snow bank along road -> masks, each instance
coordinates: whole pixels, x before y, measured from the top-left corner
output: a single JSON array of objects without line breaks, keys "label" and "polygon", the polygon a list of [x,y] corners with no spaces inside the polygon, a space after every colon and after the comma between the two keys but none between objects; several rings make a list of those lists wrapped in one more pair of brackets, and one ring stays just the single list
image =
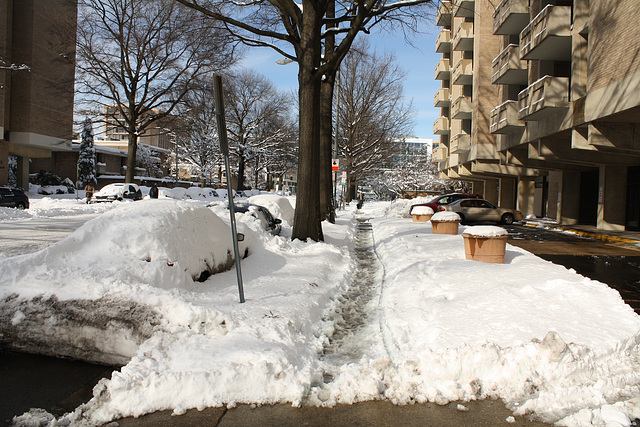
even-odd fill
[{"label": "snow bank along road", "polygon": [[[247,215],[238,218],[248,256],[243,261],[246,303],[238,305],[234,271],[221,272],[199,282],[202,272],[228,262],[230,243],[226,212],[193,202],[145,201],[122,205],[89,222],[63,240],[35,253],[0,258],[0,322],[2,333],[24,343],[38,339],[40,347],[54,346],[60,354],[101,356],[127,363],[121,370],[96,386],[93,399],[57,422],[93,425],[167,409],[181,415],[191,408],[276,404],[332,406],[384,399],[398,405],[501,399],[514,414],[567,425],[629,425],[640,413],[640,319],[613,289],[509,245],[504,266],[465,261],[462,236],[433,235],[428,223],[412,223],[402,202],[365,204],[364,211],[372,225],[375,251],[384,273],[374,292],[355,292],[366,296],[351,309],[343,296],[355,289],[352,274],[356,262],[356,216],[352,210],[340,213],[336,224],[325,224],[325,242],[291,242],[289,208],[277,197],[268,208],[283,220],[283,236],[271,236]],[[336,333],[351,323],[343,313],[366,313],[352,337]],[[29,413],[23,419],[43,417],[47,414]]]}]

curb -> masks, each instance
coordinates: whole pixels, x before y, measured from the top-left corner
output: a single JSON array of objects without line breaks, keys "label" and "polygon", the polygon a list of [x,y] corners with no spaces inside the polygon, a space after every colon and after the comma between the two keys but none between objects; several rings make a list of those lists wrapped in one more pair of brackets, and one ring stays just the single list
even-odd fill
[{"label": "curb", "polygon": [[551,230],[558,231],[569,232],[578,235],[582,237],[594,239],[599,240],[610,243],[635,243],[640,242],[640,240],[621,237],[611,236],[605,235],[603,234],[578,230],[568,227],[559,226],[543,225],[539,223],[527,221],[523,223],[524,226],[533,227],[540,227]]}]

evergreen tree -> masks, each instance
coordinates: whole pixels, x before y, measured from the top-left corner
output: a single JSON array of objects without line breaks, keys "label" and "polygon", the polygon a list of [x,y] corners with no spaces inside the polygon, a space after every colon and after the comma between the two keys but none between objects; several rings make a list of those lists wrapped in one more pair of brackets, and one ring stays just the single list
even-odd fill
[{"label": "evergreen tree", "polygon": [[91,183],[95,186],[97,185],[96,170],[96,164],[94,143],[92,127],[92,121],[87,117],[84,122],[83,130],[81,136],[81,142],[78,163],[78,179],[83,187],[89,183]]}]

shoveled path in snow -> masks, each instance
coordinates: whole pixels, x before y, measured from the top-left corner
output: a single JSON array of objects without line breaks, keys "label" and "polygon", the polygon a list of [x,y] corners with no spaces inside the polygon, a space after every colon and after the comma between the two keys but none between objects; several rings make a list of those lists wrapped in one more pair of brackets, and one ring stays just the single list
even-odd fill
[{"label": "shoveled path in snow", "polygon": [[[242,405],[232,408],[208,408],[202,411],[193,409],[178,417],[172,415],[172,411],[162,411],[135,418],[120,419],[116,422],[122,427],[135,426],[190,426],[197,425],[234,426],[328,426],[418,426],[459,427],[528,426],[532,427],[547,426],[543,423],[530,421],[522,417],[513,417],[511,412],[500,401],[482,400],[462,403],[453,402],[443,406],[431,403],[400,406],[387,401],[370,401],[348,405],[340,404],[330,407],[320,407],[312,404],[297,408],[287,404],[281,404],[268,406]],[[335,321],[335,328],[321,356],[325,366],[324,384],[314,389],[312,399],[321,399],[326,387],[330,387],[335,375],[339,375],[340,367],[367,358],[390,357],[384,338],[384,315],[381,311],[379,302],[383,291],[384,269],[375,252],[372,225],[364,220],[359,220],[355,246],[356,267],[352,284],[340,298],[340,302],[330,321]]]},{"label": "shoveled path in snow", "polygon": [[334,314],[335,330],[324,350],[322,358],[325,363],[325,382],[330,381],[341,366],[357,362],[364,357],[371,358],[387,357],[388,356],[380,331],[380,319],[381,315],[379,303],[383,273],[382,267],[374,251],[374,243],[371,223],[361,219],[358,224],[358,230],[355,243],[355,250],[356,268],[351,285],[347,291],[340,297],[340,304]]},{"label": "shoveled path in snow", "polygon": [[[232,408],[208,408],[202,411],[193,409],[180,416],[174,416],[171,411],[162,411],[136,418],[127,418],[116,421],[120,427],[137,426],[192,426],[196,425],[237,426],[356,426],[380,427],[385,426],[491,427],[496,426],[521,426],[536,427],[549,425],[530,421],[522,417],[513,418],[511,412],[500,401],[482,400],[463,403],[453,402],[443,406],[432,403],[399,406],[387,401],[373,401],[329,407],[309,405],[296,408],[286,404],[266,406],[242,405]],[[340,298],[340,302],[331,320],[335,321],[335,329],[321,356],[325,366],[324,386],[330,387],[333,376],[338,374],[341,366],[351,363],[356,363],[362,358],[390,357],[383,336],[384,315],[380,310],[379,302],[383,290],[384,268],[375,253],[372,226],[365,220],[360,220],[355,245],[356,268],[351,285]],[[316,398],[322,398],[322,387],[315,389]]]}]

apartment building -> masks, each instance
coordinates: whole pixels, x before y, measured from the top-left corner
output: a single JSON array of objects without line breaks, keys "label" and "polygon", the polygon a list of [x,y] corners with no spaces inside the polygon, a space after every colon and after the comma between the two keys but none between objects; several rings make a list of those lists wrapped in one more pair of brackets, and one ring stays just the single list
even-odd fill
[{"label": "apartment building", "polygon": [[9,156],[17,157],[17,186],[28,188],[30,159],[51,158],[54,151],[70,151],[72,138],[75,46],[77,0],[0,0],[0,185],[8,184],[8,172]]},{"label": "apartment building", "polygon": [[640,10],[637,0],[456,0],[440,3],[436,24],[443,27],[435,47],[443,56],[436,69],[436,78],[443,82],[433,103],[441,108],[441,116],[434,124],[434,133],[440,134],[440,145],[435,154],[442,176],[471,181],[475,191],[506,207],[516,207],[526,214],[552,217],[565,224],[585,224],[613,230],[640,230],[640,26]]},{"label": "apartment building", "polygon": [[[175,144],[172,140],[172,128],[178,126],[179,124],[174,116],[169,117],[158,120],[151,124],[138,138],[139,143],[152,147],[157,147],[164,150],[173,150]],[[125,121],[119,109],[114,106],[105,106],[103,115],[105,124],[104,135],[104,141],[114,141],[113,148],[127,149],[129,135],[122,125]],[[159,114],[160,110],[150,110],[149,115]]]}]

